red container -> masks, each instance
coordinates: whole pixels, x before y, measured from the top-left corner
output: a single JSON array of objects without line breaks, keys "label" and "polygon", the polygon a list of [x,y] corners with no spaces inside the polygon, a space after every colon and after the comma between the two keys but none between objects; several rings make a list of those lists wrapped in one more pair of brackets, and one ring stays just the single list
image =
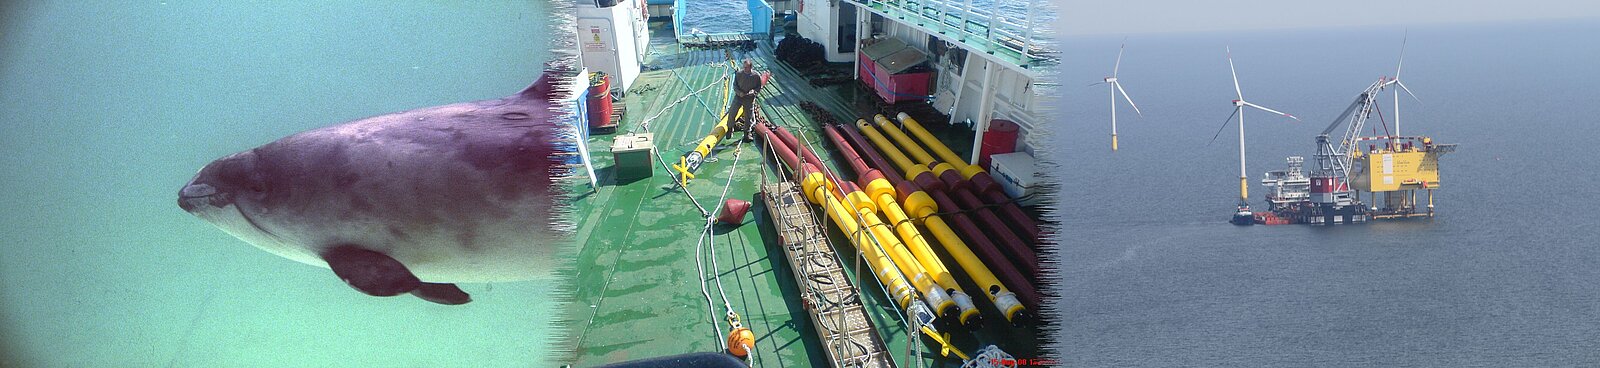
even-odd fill
[{"label": "red container", "polygon": [[617,126],[611,119],[613,108],[613,100],[610,92],[610,76],[603,73],[596,72],[591,79],[591,86],[588,91],[587,108],[587,118],[591,129],[606,128]]},{"label": "red container", "polygon": [[993,119],[985,132],[979,155],[979,165],[986,170],[989,166],[989,159],[990,155],[1016,152],[1016,142],[1021,128],[1016,123],[1002,119]]},{"label": "red container", "polygon": [[905,101],[925,101],[929,93],[931,81],[934,77],[933,72],[917,72],[897,74],[873,60],[866,53],[858,53],[858,72],[861,83],[873,91],[884,101],[888,103],[897,103]]}]

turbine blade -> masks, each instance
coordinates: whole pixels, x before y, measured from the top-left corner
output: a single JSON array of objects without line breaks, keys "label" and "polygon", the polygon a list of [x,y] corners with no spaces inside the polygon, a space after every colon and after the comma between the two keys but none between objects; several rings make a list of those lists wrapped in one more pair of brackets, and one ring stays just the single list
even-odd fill
[{"label": "turbine blade", "polygon": [[1245,101],[1241,101],[1241,104],[1249,106],[1269,112],[1282,115],[1298,121],[1300,120],[1299,118],[1294,116],[1291,114],[1285,113],[1268,108]]},{"label": "turbine blade", "polygon": [[1207,143],[1207,147],[1214,142],[1220,135],[1221,131],[1226,130],[1226,128],[1236,115],[1238,115],[1242,110],[1242,108],[1236,107],[1235,111],[1226,119],[1224,123],[1219,129],[1211,141]]},{"label": "turbine blade", "polygon": [[1408,87],[1406,87],[1403,83],[1396,79],[1395,83],[1401,87],[1401,88],[1406,94],[1411,96],[1414,100],[1420,104],[1422,104],[1422,101],[1410,91]]},{"label": "turbine blade", "polygon": [[1087,85],[1086,87],[1090,87],[1099,85],[1104,84],[1106,84],[1106,82],[1102,81],[1103,82],[1098,82]]},{"label": "turbine blade", "polygon": [[1119,49],[1119,53],[1116,62],[1114,66],[1113,76],[1111,77],[1116,77],[1118,72],[1120,68],[1120,61],[1123,55],[1123,51],[1125,51],[1125,46],[1126,36],[1122,45]]},{"label": "turbine blade", "polygon": [[1237,79],[1237,75],[1231,55],[1231,45],[1227,49],[1227,56],[1230,67],[1230,72],[1232,76],[1237,95],[1240,100],[1243,100],[1242,93]]},{"label": "turbine blade", "polygon": [[1408,40],[1409,31],[1408,29],[1403,37],[1402,47],[1395,77],[1396,81],[1400,78],[1405,52],[1406,44]]},{"label": "turbine blade", "polygon": [[1113,83],[1118,91],[1121,93],[1124,98],[1135,110],[1138,115],[1142,118],[1142,112],[1138,109],[1136,105],[1121,86],[1119,81],[1118,83]]}]

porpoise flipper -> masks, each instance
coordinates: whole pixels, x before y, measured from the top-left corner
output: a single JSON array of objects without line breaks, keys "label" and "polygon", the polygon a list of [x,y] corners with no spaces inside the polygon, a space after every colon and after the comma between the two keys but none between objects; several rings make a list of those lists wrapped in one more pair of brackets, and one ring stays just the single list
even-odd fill
[{"label": "porpoise flipper", "polygon": [[436,303],[448,305],[458,305],[467,303],[471,301],[470,295],[466,293],[454,284],[444,283],[428,283],[424,282],[417,288],[411,291],[411,294],[425,300]]},{"label": "porpoise flipper", "polygon": [[383,253],[367,249],[354,245],[345,244],[335,246],[322,252],[321,256],[338,277],[354,288],[364,293],[375,296],[392,296],[416,290],[422,283],[404,264]]}]

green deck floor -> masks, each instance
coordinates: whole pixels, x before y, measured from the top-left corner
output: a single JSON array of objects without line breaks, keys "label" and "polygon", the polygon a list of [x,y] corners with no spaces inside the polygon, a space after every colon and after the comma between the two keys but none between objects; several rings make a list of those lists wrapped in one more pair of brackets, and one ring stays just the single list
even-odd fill
[{"label": "green deck floor", "polygon": [[[577,237],[582,242],[576,266],[576,302],[568,315],[575,320],[573,366],[582,367],[664,355],[719,351],[718,342],[727,332],[721,295],[714,282],[707,284],[712,312],[699,284],[696,251],[703,220],[694,204],[672,184],[672,177],[656,163],[652,177],[620,183],[613,178],[609,148],[614,135],[643,130],[642,119],[661,113],[649,126],[661,157],[674,162],[713,127],[723,106],[720,84],[669,108],[673,101],[718,80],[731,67],[723,50],[686,50],[667,39],[652,44],[651,70],[640,75],[624,100],[628,113],[615,134],[593,135],[589,142],[600,188],[575,198]],[[757,336],[757,365],[765,367],[827,366],[827,362],[806,311],[800,305],[796,285],[763,207],[757,201],[742,226],[714,230],[716,266],[728,302]],[[774,60],[769,45],[764,43],[753,52],[732,54],[736,58],[752,57],[758,69],[774,71],[773,83],[763,90],[760,105],[770,120],[813,142],[811,148],[825,156],[829,145],[821,140],[816,124],[797,107],[800,101],[816,102],[844,118],[857,110],[836,91],[814,89],[801,75]],[[739,147],[726,140],[702,166],[687,190],[710,211],[733,175],[726,197],[754,201],[763,173],[773,176],[773,166],[763,161],[763,150],[753,142]],[[875,280],[857,284],[884,340],[899,366],[908,366],[907,339],[904,326]],[[1038,345],[1032,329],[1013,330],[990,327],[1003,332],[980,332],[985,341],[999,344],[1018,357],[1033,353]],[[950,365],[925,348],[922,356],[913,359],[929,365]],[[852,246],[835,244],[849,268],[854,267]],[[710,279],[712,265],[708,258],[703,264]],[[721,329],[712,331],[713,312]],[[586,183],[576,188],[580,192],[588,191]]]}]

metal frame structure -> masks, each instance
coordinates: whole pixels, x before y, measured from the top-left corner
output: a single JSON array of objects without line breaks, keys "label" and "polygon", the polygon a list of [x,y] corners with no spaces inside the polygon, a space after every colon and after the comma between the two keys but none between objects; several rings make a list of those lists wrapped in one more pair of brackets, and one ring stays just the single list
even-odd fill
[{"label": "metal frame structure", "polygon": [[[1036,76],[1029,66],[1035,61],[1036,49],[1039,43],[1034,38],[1034,24],[1037,0],[997,0],[985,6],[974,6],[973,0],[843,0],[880,16],[900,20],[923,32],[968,49],[970,55],[974,54],[1018,71],[1030,77]],[[1021,7],[1021,20],[1006,16],[1004,9]]]},{"label": "metal frame structure", "polygon": [[[1336,178],[1341,184],[1348,185],[1350,172],[1353,166],[1352,162],[1360,135],[1366,121],[1376,109],[1378,95],[1387,84],[1387,78],[1381,78],[1360,93],[1349,107],[1345,110],[1326,128],[1316,138],[1318,150],[1314,157],[1318,166],[1311,176]],[[1329,134],[1348,121],[1347,128],[1337,148],[1332,145]],[[1354,190],[1346,188],[1345,195]],[[1347,205],[1351,203],[1335,203],[1339,205]]]},{"label": "metal frame structure", "polygon": [[743,32],[687,34],[682,22],[686,15],[687,7],[684,0],[674,0],[672,21],[675,37],[681,43],[696,37],[712,37],[749,36],[753,39],[758,39],[754,36],[763,36],[759,40],[772,33],[771,27],[773,18],[776,14],[774,9],[766,0],[746,0],[746,4],[751,16],[751,31]]}]

